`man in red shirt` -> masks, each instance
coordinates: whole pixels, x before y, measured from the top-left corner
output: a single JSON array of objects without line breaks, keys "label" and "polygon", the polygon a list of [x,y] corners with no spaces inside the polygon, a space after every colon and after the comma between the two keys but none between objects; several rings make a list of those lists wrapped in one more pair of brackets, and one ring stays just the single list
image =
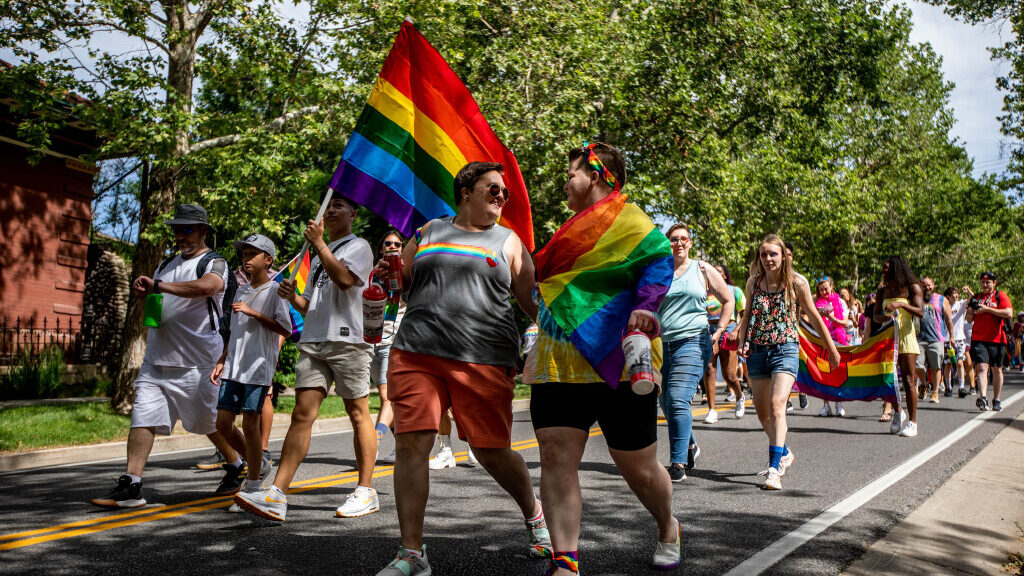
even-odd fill
[{"label": "man in red shirt", "polygon": [[1005,292],[996,289],[997,279],[993,272],[983,272],[980,276],[981,291],[971,297],[966,315],[966,322],[974,321],[970,350],[971,358],[975,366],[977,386],[980,394],[975,404],[983,411],[987,411],[989,407],[986,395],[988,383],[988,371],[992,369],[993,395],[992,410],[997,411],[1001,410],[1000,394],[1003,386],[1003,365],[1006,353],[1007,338],[1002,328],[1003,322],[1012,318],[1013,311],[1010,299]]}]

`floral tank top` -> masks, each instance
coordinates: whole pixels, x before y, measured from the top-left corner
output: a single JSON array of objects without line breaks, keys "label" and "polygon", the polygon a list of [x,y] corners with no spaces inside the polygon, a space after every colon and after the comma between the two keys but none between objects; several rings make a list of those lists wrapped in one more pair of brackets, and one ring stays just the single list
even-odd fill
[{"label": "floral tank top", "polygon": [[760,288],[758,279],[755,283],[751,304],[750,339],[753,344],[767,346],[799,341],[795,314],[791,314],[785,298],[785,289],[777,292],[769,292]]}]

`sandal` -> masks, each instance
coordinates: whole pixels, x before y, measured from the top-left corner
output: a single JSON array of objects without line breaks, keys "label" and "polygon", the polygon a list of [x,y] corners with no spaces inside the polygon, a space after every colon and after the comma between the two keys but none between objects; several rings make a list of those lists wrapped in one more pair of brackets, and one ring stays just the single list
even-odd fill
[{"label": "sandal", "polygon": [[891,419],[891,413],[883,413],[879,419],[879,422],[889,422]]}]

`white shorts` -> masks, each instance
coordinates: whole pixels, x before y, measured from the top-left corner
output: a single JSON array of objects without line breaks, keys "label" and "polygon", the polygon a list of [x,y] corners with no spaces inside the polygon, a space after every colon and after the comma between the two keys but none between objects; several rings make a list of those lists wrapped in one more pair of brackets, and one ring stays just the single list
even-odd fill
[{"label": "white shorts", "polygon": [[197,434],[210,434],[216,431],[216,408],[220,388],[208,380],[213,368],[189,368],[148,365],[144,363],[134,383],[136,396],[131,417],[131,428],[152,427],[157,435],[169,435],[176,421],[180,419],[185,430]]}]

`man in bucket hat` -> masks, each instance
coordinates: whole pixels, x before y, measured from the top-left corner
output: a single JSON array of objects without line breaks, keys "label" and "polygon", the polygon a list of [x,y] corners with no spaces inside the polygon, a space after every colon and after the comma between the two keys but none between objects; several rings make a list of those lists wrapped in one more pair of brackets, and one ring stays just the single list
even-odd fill
[{"label": "man in bucket hat", "polygon": [[139,298],[147,298],[147,324],[147,349],[139,374],[134,383],[136,396],[127,446],[127,463],[125,473],[104,497],[91,500],[94,505],[110,508],[140,507],[147,503],[142,493],[142,474],[157,434],[168,435],[179,418],[185,431],[208,436],[226,458],[226,477],[222,485],[238,486],[229,479],[243,477],[246,471],[239,454],[232,446],[244,446],[243,434],[236,428],[232,430],[231,442],[216,431],[216,407],[219,389],[208,379],[223,347],[218,318],[222,316],[221,305],[229,271],[226,260],[206,246],[206,235],[212,230],[205,210],[196,204],[183,204],[176,207],[173,218],[164,222],[171,227],[178,252],[160,264],[152,277],[142,276],[133,281],[133,291]]}]

